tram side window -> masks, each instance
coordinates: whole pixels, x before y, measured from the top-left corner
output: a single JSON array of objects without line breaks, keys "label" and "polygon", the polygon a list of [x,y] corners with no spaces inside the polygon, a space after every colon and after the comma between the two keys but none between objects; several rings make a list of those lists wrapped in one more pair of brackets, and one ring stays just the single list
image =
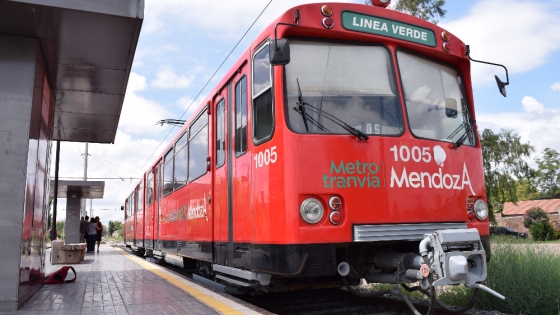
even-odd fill
[{"label": "tram side window", "polygon": [[128,213],[127,217],[131,217],[134,212],[133,198],[133,194],[128,197]]},{"label": "tram side window", "polygon": [[209,145],[208,138],[208,115],[206,115],[206,111],[204,111],[191,126],[189,132],[190,137],[189,140],[189,175],[188,173],[189,182],[205,174],[207,170],[206,163],[207,165],[208,149]]},{"label": "tram side window", "polygon": [[148,175],[146,193],[147,205],[151,205],[152,204],[153,196],[153,173],[151,170]]},{"label": "tram side window", "polygon": [[161,200],[161,199],[163,195],[163,166],[161,162],[158,165],[156,177],[156,191],[157,201]]},{"label": "tram side window", "polygon": [[188,158],[187,145],[186,147],[188,137],[186,131],[179,139],[175,144],[174,169],[174,183],[173,185],[174,189],[178,189],[186,184],[187,176],[187,168]]},{"label": "tram side window", "polygon": [[268,45],[265,45],[261,50],[254,55],[253,62],[253,134],[255,141],[259,142],[271,137],[274,126],[273,114],[271,67],[269,61],[269,54]]},{"label": "tram side window", "polygon": [[136,190],[136,211],[138,212],[142,212],[143,204],[143,197],[142,184],[139,184]]},{"label": "tram side window", "polygon": [[172,149],[165,155],[164,160],[163,183],[163,194],[164,196],[170,194],[173,190],[173,151]]},{"label": "tram side window", "polygon": [[246,77],[244,77],[236,84],[235,93],[235,113],[236,117],[235,134],[235,152],[236,156],[240,156],[247,151],[247,96]]},{"label": "tram side window", "polygon": [[225,106],[225,102],[223,98],[217,105],[216,110],[216,168],[223,166],[225,162]]}]

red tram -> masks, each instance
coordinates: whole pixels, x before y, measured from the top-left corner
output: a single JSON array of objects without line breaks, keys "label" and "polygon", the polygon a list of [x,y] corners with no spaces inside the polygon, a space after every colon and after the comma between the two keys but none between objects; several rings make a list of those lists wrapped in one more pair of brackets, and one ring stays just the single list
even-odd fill
[{"label": "red tram", "polygon": [[420,283],[424,290],[435,286],[460,284],[498,294],[480,284],[485,278],[490,243],[481,149],[476,126],[467,46],[447,31],[426,21],[378,6],[343,3],[302,5],[288,10],[262,32],[211,92],[160,157],[153,163],[124,204],[126,244],[151,256],[178,260],[199,274],[230,285],[265,291],[287,290],[357,282],[361,278],[374,283]]}]

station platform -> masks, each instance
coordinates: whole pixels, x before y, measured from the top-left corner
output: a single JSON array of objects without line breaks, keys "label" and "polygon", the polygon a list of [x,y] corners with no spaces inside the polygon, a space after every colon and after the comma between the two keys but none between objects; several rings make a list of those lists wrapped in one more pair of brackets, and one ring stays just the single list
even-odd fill
[{"label": "station platform", "polygon": [[[29,315],[33,314],[56,315],[85,314],[89,315],[108,314],[129,314],[134,315],[155,314],[263,314],[254,307],[240,304],[234,298],[198,284],[186,277],[140,258],[121,248],[108,245],[101,245],[99,253],[88,253],[80,264],[72,264],[77,274],[77,280],[71,283],[43,285],[24,306],[16,312],[0,314],[12,314]],[[50,260],[50,249],[46,256],[46,274],[56,271],[65,265],[51,265]],[[70,270],[66,279],[72,279],[74,273]]]}]

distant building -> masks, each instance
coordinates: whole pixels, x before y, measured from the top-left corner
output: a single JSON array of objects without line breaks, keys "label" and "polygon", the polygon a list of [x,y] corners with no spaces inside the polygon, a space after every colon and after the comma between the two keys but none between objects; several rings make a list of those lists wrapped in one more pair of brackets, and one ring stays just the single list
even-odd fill
[{"label": "distant building", "polygon": [[549,199],[545,200],[518,201],[516,205],[511,202],[505,202],[503,212],[495,216],[499,226],[506,226],[518,231],[527,232],[529,231],[523,225],[523,217],[529,209],[536,207],[543,209],[549,216],[555,229],[560,230],[560,199]]}]

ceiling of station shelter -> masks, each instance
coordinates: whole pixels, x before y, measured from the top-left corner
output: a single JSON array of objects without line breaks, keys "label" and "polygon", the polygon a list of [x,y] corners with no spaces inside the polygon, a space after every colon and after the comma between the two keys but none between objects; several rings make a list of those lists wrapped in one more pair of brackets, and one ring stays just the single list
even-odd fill
[{"label": "ceiling of station shelter", "polygon": [[43,53],[49,78],[56,99],[53,140],[99,143],[113,143],[115,138],[127,84],[143,20],[144,0],[8,0],[0,0],[0,34],[6,34],[39,38]]},{"label": "ceiling of station shelter", "polygon": [[[105,181],[76,181],[58,180],[58,193],[57,198],[74,198],[97,199],[102,199],[104,194]],[[50,198],[54,198],[54,193],[55,181],[51,179],[51,187],[54,187],[50,192]]]}]

